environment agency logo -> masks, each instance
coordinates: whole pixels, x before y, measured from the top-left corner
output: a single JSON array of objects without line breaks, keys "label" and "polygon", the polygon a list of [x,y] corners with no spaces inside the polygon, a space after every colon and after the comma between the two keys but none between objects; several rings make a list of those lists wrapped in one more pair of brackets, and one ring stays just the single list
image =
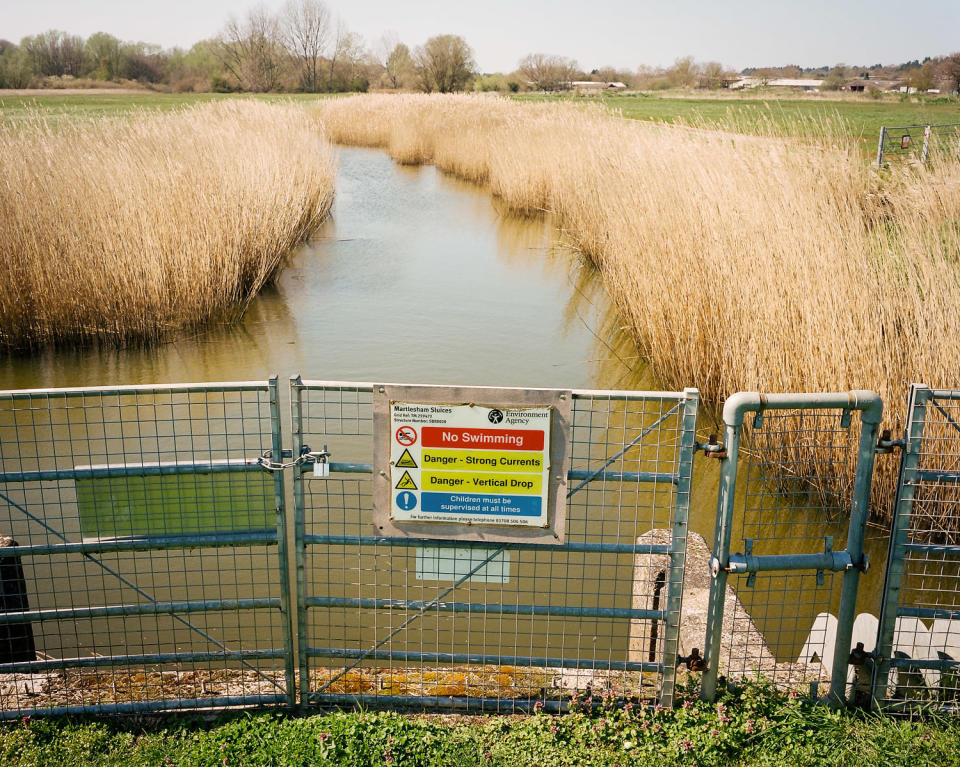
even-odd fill
[{"label": "environment agency logo", "polygon": [[498,424],[503,421],[504,415],[502,411],[498,409],[491,409],[488,414],[488,420],[494,424]]}]

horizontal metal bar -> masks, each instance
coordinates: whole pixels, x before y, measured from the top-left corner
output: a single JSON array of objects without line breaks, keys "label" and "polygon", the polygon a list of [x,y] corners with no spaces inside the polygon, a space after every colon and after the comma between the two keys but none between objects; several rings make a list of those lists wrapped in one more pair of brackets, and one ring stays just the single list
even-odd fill
[{"label": "horizontal metal bar", "polygon": [[199,663],[211,661],[258,660],[279,659],[285,657],[286,653],[283,649],[232,651],[177,653],[164,653],[67,658],[0,664],[0,673],[32,673],[75,668],[85,668],[193,663]]},{"label": "horizontal metal bar", "polygon": [[468,549],[475,548],[502,548],[512,550],[545,550],[561,552],[628,554],[646,554],[669,555],[671,549],[669,545],[638,543],[625,543],[621,544],[586,542],[567,542],[561,545],[552,545],[548,543],[520,542],[482,542],[447,539],[363,536],[303,535],[304,544],[311,545],[377,546],[408,547],[451,547]]},{"label": "horizontal metal bar", "polygon": [[960,609],[938,608],[929,608],[905,606],[897,607],[897,617],[910,617],[926,619],[937,619],[956,620],[960,619]]},{"label": "horizontal metal bar", "polygon": [[553,616],[560,617],[665,620],[666,610],[644,610],[624,608],[596,608],[540,605],[520,605],[497,603],[479,603],[377,599],[367,598],[313,597],[307,597],[306,602],[307,607],[337,607],[370,609],[427,611],[497,615]]},{"label": "horizontal metal bar", "polygon": [[68,397],[94,395],[122,395],[176,393],[247,392],[269,392],[268,382],[252,381],[243,382],[225,382],[131,385],[116,387],[103,386],[91,387],[56,388],[45,388],[18,390],[0,390],[0,398],[19,400],[47,396]]},{"label": "horizontal metal bar", "polygon": [[[570,480],[577,480],[592,479],[596,481],[606,481],[648,483],[675,483],[678,475],[671,473],[603,471],[598,473],[588,470],[569,470],[566,477]],[[348,463],[330,462],[330,473],[354,473],[373,474],[373,465],[368,463]],[[306,462],[300,465],[300,472],[305,473],[313,471],[313,464]]]},{"label": "horizontal metal bar", "polygon": [[187,710],[262,706],[270,704],[286,704],[288,699],[286,695],[256,695],[209,698],[160,700],[44,708],[25,708],[0,711],[0,719],[17,719],[27,715],[31,716],[80,716]]},{"label": "horizontal metal bar", "polygon": [[906,484],[913,485],[917,485],[924,482],[932,483],[953,484],[960,483],[960,472],[933,471],[927,470],[919,470],[913,473],[913,478]]},{"label": "horizontal metal bar", "polygon": [[276,529],[269,529],[240,532],[163,536],[151,536],[87,540],[60,544],[37,544],[21,545],[5,549],[0,554],[0,558],[11,556],[19,557],[39,555],[55,555],[157,550],[166,549],[179,549],[277,545],[278,541]]},{"label": "horizontal metal bar", "polygon": [[567,475],[568,480],[582,480],[623,482],[644,483],[662,483],[675,484],[678,480],[678,475],[671,473],[606,471],[595,473],[589,470],[568,470]]},{"label": "horizontal metal bar", "polygon": [[903,545],[906,552],[930,554],[948,556],[960,556],[960,545],[930,544],[915,542],[910,542]]},{"label": "horizontal metal bar", "polygon": [[895,667],[907,667],[919,669],[945,670],[957,667],[960,667],[960,660],[952,660],[948,659],[940,660],[901,658],[894,657],[889,659],[890,666]]},{"label": "horizontal metal bar", "polygon": [[603,390],[577,389],[572,391],[573,399],[599,400],[610,399],[620,401],[661,401],[673,403],[684,402],[687,398],[684,392],[663,391]]},{"label": "horizontal metal bar", "polygon": [[811,570],[844,571],[853,567],[851,557],[847,551],[839,551],[815,554],[768,555],[764,556],[735,554],[730,554],[728,571],[733,574],[772,571],[788,571]]},{"label": "horizontal metal bar", "polygon": [[231,459],[196,462],[167,462],[108,464],[89,466],[78,466],[67,469],[50,469],[0,473],[0,483],[113,478],[176,475],[211,474],[242,472],[264,472],[256,457],[247,459]]},{"label": "horizontal metal bar", "polygon": [[960,389],[934,389],[929,391],[929,395],[933,398],[937,399],[960,400]]},{"label": "horizontal metal bar", "polygon": [[[474,698],[458,696],[366,695],[333,694],[327,693],[310,693],[310,701],[319,705],[343,708],[357,707],[368,708],[386,708],[403,709],[407,708],[489,712],[500,712],[507,711],[531,713],[539,703],[546,713],[562,713],[570,709],[570,701],[542,700],[538,698],[513,699],[491,698]],[[594,707],[602,705],[597,702]]]},{"label": "horizontal metal bar", "polygon": [[282,601],[278,598],[256,598],[250,599],[173,602],[155,602],[139,604],[46,609],[14,612],[0,612],[0,625],[53,620],[69,620],[105,617],[163,614],[175,614],[191,612],[210,612],[268,608],[279,608]]},{"label": "horizontal metal bar", "polygon": [[650,662],[599,660],[582,658],[537,657],[457,653],[431,653],[425,652],[381,650],[370,651],[358,649],[334,648],[318,648],[308,647],[307,654],[313,657],[352,659],[360,657],[383,661],[400,661],[406,663],[424,663],[465,664],[492,666],[509,666],[560,669],[585,669],[601,671],[627,671],[662,672],[663,668],[662,664]]},{"label": "horizontal metal bar", "polygon": [[864,390],[856,390],[847,392],[817,393],[779,393],[763,394],[756,392],[738,392],[732,395],[725,401],[723,409],[723,421],[728,426],[738,427],[742,425],[745,413],[783,410],[806,409],[823,409],[856,410],[861,411],[864,423],[879,423],[882,410],[882,400],[875,392]]},{"label": "horizontal metal bar", "polygon": [[215,392],[240,392],[253,391],[266,393],[270,389],[266,381],[229,381],[227,382],[166,384],[140,384],[128,386],[82,386],[59,389],[0,389],[0,399],[12,399],[16,400],[50,396],[63,397],[81,397],[93,394],[199,394]]},{"label": "horizontal metal bar", "polygon": [[[571,391],[574,399],[607,399],[631,401],[659,401],[678,402],[685,401],[686,397],[685,392],[614,390],[596,390],[580,389]],[[294,387],[304,390],[314,390],[368,392],[372,393],[374,386],[373,382],[348,382],[309,380],[302,380],[293,384]],[[503,391],[502,387],[481,387],[470,388],[487,389]],[[422,384],[423,388],[430,388],[431,385]],[[560,391],[551,389],[544,389],[544,391]],[[395,384],[377,384],[379,385],[390,386]],[[435,388],[448,388],[439,386]]]}]

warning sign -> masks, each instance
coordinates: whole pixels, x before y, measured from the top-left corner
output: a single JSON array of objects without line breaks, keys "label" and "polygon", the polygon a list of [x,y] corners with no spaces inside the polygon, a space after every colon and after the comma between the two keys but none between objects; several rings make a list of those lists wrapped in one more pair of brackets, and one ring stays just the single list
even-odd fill
[{"label": "warning sign", "polygon": [[394,490],[418,491],[413,498],[394,496],[390,516],[394,521],[424,521],[536,527],[546,527],[548,523],[551,419],[552,408],[548,406],[524,407],[437,404],[393,401],[389,405],[391,431],[395,436],[391,449],[391,474]]},{"label": "warning sign", "polygon": [[418,468],[418,465],[408,450],[405,449],[402,455],[397,461],[395,465],[400,468]]}]

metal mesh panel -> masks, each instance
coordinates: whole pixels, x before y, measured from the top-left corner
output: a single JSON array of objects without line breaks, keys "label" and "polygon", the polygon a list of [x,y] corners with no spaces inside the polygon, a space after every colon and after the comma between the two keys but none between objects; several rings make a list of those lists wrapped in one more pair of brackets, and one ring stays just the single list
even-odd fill
[{"label": "metal mesh panel", "polygon": [[704,697],[713,697],[720,674],[733,682],[755,676],[818,697],[827,693],[836,698],[845,697],[852,674],[846,669],[854,626],[859,574],[866,566],[863,543],[873,465],[873,453],[883,406],[876,393],[862,391],[826,394],[774,394],[740,393],[730,398],[724,407],[725,441],[729,456],[723,463],[708,624],[708,666],[703,678]]},{"label": "metal mesh panel", "polygon": [[903,466],[891,544],[890,569],[886,584],[881,655],[890,660],[883,666],[874,693],[883,706],[922,702],[954,707],[960,694],[958,667],[960,660],[960,481],[960,391],[933,391],[923,387],[913,388]]},{"label": "metal mesh panel", "polygon": [[877,164],[910,160],[925,162],[929,160],[948,159],[955,160],[960,152],[960,124],[944,124],[897,127],[882,127],[878,146]]},{"label": "metal mesh panel", "polygon": [[257,457],[274,446],[268,385],[224,385],[196,387],[145,387],[2,393],[0,400],[0,535],[7,536],[0,548],[0,574],[5,599],[0,607],[0,717],[48,710],[137,711],[286,701],[285,656],[274,478],[257,466]]},{"label": "metal mesh panel", "polygon": [[[848,468],[856,463],[859,430],[842,411],[795,411],[766,412],[751,430],[743,473],[744,497],[734,513],[742,548],[755,555],[814,554],[845,546],[845,510],[848,506],[852,479]],[[816,616],[837,611],[839,580],[832,571],[818,574],[782,573],[738,577],[735,587],[737,596],[727,657],[727,674],[732,680],[755,674],[785,685],[816,684],[830,681],[830,668],[823,663],[826,646],[834,637]],[[804,646],[808,644],[807,657],[800,657]]]},{"label": "metal mesh panel", "polygon": [[[315,450],[326,444],[332,460],[330,479],[312,479],[307,472],[294,488],[303,517],[305,550],[302,636],[306,636],[301,675],[310,679],[310,702],[497,710],[523,709],[540,700],[549,708],[561,708],[573,694],[655,698],[663,694],[663,662],[668,609],[677,625],[685,533],[674,534],[677,507],[685,521],[694,434],[689,403],[680,395],[574,395],[565,544],[558,546],[529,543],[495,543],[374,537],[370,475],[346,472],[369,471],[374,439],[371,388],[308,383],[293,386],[295,439]],[[671,546],[680,551],[671,569]],[[663,611],[660,619],[649,619],[651,610]]]}]

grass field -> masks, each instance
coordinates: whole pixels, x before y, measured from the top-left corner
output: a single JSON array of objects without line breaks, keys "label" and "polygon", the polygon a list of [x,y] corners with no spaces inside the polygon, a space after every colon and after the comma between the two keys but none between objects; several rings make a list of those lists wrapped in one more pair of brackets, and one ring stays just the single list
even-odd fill
[{"label": "grass field", "polygon": [[137,91],[82,93],[78,92],[62,93],[57,91],[23,94],[0,90],[0,111],[4,119],[16,119],[38,109],[42,110],[52,116],[67,115],[82,117],[114,116],[143,109],[169,111],[204,103],[227,101],[260,101],[282,104],[311,103],[322,97],[315,94],[220,94],[213,93],[181,94]]},{"label": "grass field", "polygon": [[382,713],[337,713],[299,718],[278,714],[234,714],[213,723],[180,720],[144,726],[135,722],[74,722],[58,720],[25,721],[0,727],[0,762],[7,767],[61,765],[148,767],[277,767],[281,765],[323,765],[353,767],[662,767],[666,765],[801,767],[806,766],[884,765],[888,767],[949,766],[960,764],[960,728],[955,720],[929,718],[911,721],[850,714],[751,689],[713,705],[689,700],[674,710],[626,704],[554,717],[540,713],[527,717],[421,717]]},{"label": "grass field", "polygon": [[[732,98],[687,98],[612,94],[598,98],[552,97],[548,100],[583,102],[595,100],[631,119],[695,125],[707,124],[736,125],[746,130],[765,129],[770,120],[790,131],[831,120],[842,120],[851,135],[857,138],[870,149],[875,149],[881,127],[955,123],[960,122],[960,102],[954,99],[918,101],[876,100],[866,97],[856,100],[823,99],[809,98],[797,99],[736,97]],[[518,100],[546,100],[541,96],[516,96]]]}]

